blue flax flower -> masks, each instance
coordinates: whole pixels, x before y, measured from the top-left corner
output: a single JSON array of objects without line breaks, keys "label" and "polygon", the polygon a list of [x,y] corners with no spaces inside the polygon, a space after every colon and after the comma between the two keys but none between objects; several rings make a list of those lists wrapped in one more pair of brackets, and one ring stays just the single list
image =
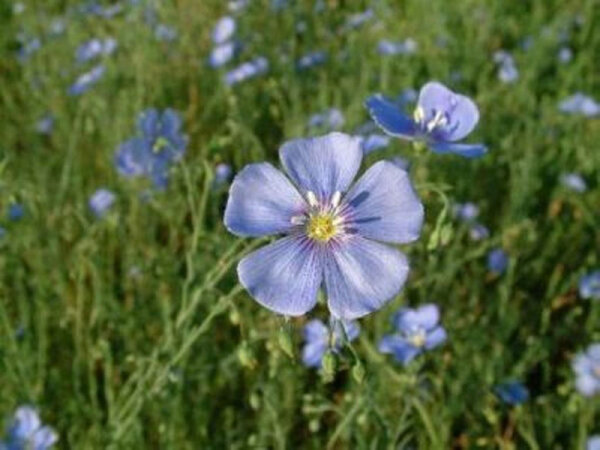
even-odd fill
[{"label": "blue flax flower", "polygon": [[586,117],[593,117],[600,114],[600,103],[596,102],[593,98],[578,92],[559,103],[559,111],[563,113],[569,114],[582,115]]},{"label": "blue flax flower", "polygon": [[352,187],[363,156],[359,138],[333,132],[321,137],[288,141],[279,151],[282,164],[292,181],[269,163],[252,164],[244,168],[232,183],[223,221],[229,231],[239,236],[257,237],[284,234],[282,238],[246,256],[238,265],[238,275],[241,283],[259,303],[277,313],[292,316],[304,315],[316,305],[318,290],[324,285],[328,300],[328,307],[333,317],[349,320],[363,316],[382,307],[400,291],[408,275],[408,259],[397,249],[378,242],[399,244],[412,242],[419,238],[424,216],[423,206],[412,187],[407,173],[389,162],[381,161],[370,167]]},{"label": "blue flax flower", "polygon": [[160,41],[167,42],[171,42],[175,40],[178,35],[177,30],[165,24],[160,23],[155,26],[154,30],[154,34],[156,39]]},{"label": "blue flax flower", "polygon": [[242,64],[225,74],[224,80],[226,84],[230,86],[246,80],[260,75],[266,73],[269,67],[269,64],[267,59],[263,57],[258,57]]},{"label": "blue flax flower", "polygon": [[218,45],[214,47],[208,59],[210,67],[215,68],[221,67],[226,64],[234,57],[237,50],[239,46],[234,42],[229,41],[223,44]]},{"label": "blue flax flower", "polygon": [[494,391],[503,402],[509,405],[517,405],[521,404],[525,402],[529,399],[529,391],[526,386],[522,383],[518,381],[509,381],[500,384],[495,387]]},{"label": "blue flax flower", "polygon": [[309,119],[308,123],[308,127],[313,128],[323,128],[329,131],[336,130],[342,127],[345,121],[344,115],[338,108],[332,108],[317,114],[312,115]]},{"label": "blue flax flower", "polygon": [[89,206],[95,216],[99,218],[103,217],[110,208],[114,202],[116,198],[115,194],[111,191],[105,188],[101,188],[96,191],[92,195],[89,200]]},{"label": "blue flax flower", "polygon": [[469,230],[469,236],[471,240],[475,241],[479,241],[488,238],[490,233],[488,228],[485,226],[479,223],[474,223]]},{"label": "blue flax flower", "polygon": [[464,222],[469,223],[473,221],[478,217],[479,213],[479,207],[471,202],[467,202],[463,203],[457,203],[453,205],[453,212],[455,217]]},{"label": "blue flax flower", "polygon": [[86,92],[100,80],[104,74],[106,68],[102,65],[97,65],[88,72],[82,74],[68,90],[69,95],[75,96],[80,95]]},{"label": "blue flax flower", "polygon": [[113,38],[108,38],[104,39],[93,39],[82,44],[76,49],[75,57],[77,62],[81,63],[89,61],[102,55],[107,56],[113,53],[117,47],[117,41]]},{"label": "blue flax flower", "polygon": [[219,163],[215,168],[213,187],[216,188],[224,185],[229,182],[233,171],[230,165],[223,163]]},{"label": "blue flax flower", "polygon": [[216,24],[213,29],[212,33],[212,37],[213,43],[218,45],[224,43],[230,39],[233,35],[235,33],[236,25],[235,19],[229,16],[225,16],[220,19]]},{"label": "blue flax flower", "polygon": [[498,66],[498,78],[504,83],[512,83],[516,81],[519,77],[519,73],[515,63],[514,59],[511,54],[504,50],[500,50],[495,52],[493,58]]},{"label": "blue flax flower", "polygon": [[584,299],[589,299],[600,300],[600,270],[597,270],[581,277],[579,284],[579,292],[580,296]]},{"label": "blue flax flower", "polygon": [[483,144],[464,144],[455,142],[467,136],[476,125],[479,119],[479,110],[473,101],[467,97],[453,92],[439,82],[428,82],[420,91],[415,111],[412,118],[405,116],[395,104],[385,99],[379,94],[372,96],[367,100],[366,105],[373,120],[389,135],[408,140],[425,142],[434,153],[454,153],[468,158],[482,156],[487,150]]},{"label": "blue flax flower", "polygon": [[120,174],[129,177],[145,176],[151,179],[156,188],[164,190],[168,181],[168,171],[171,164],[180,160],[183,156],[187,143],[187,137],[181,133],[181,118],[173,109],[166,109],[162,113],[152,108],[144,111],[139,115],[138,128],[141,136],[130,139],[121,144],[115,155],[115,164]]},{"label": "blue flax flower", "polygon": [[358,13],[350,15],[347,19],[345,25],[345,29],[356,29],[362,26],[366,23],[374,19],[375,15],[373,9],[368,9],[363,12]]},{"label": "blue flax flower", "polygon": [[354,321],[341,321],[334,319],[330,320],[330,327],[326,326],[321,320],[315,319],[308,322],[304,327],[304,337],[305,343],[302,350],[302,360],[305,366],[318,368],[321,367],[323,356],[330,347],[336,354],[341,348],[344,341],[344,334],[350,342],[357,338],[360,332],[359,325]]},{"label": "blue flax flower", "polygon": [[573,58],[573,54],[572,50],[568,47],[564,46],[559,49],[559,51],[557,56],[560,63],[566,64],[569,63],[572,59]]},{"label": "blue flax flower", "polygon": [[414,54],[417,50],[417,45],[416,41],[411,38],[408,38],[404,41],[400,41],[396,42],[388,40],[380,40],[377,46],[377,49],[380,54],[388,56],[403,55],[407,55]]},{"label": "blue flax flower", "polygon": [[24,216],[25,214],[25,210],[24,206],[20,203],[13,203],[9,206],[8,211],[8,219],[12,221],[17,221],[21,220]]},{"label": "blue flax flower", "polygon": [[577,354],[573,361],[572,367],[576,377],[575,385],[578,391],[583,395],[587,397],[600,393],[600,343],[596,343],[589,346],[587,350],[584,352]]},{"label": "blue flax flower", "polygon": [[426,350],[430,350],[440,345],[445,342],[447,338],[447,334],[445,330],[439,323],[440,317],[439,308],[434,304],[427,304],[415,309],[406,308],[400,310],[392,317],[392,322],[398,332],[393,334],[384,336],[379,343],[379,350],[383,353],[390,353],[394,355],[396,359],[404,365],[408,364],[417,356]]},{"label": "blue flax flower", "polygon": [[584,193],[587,189],[587,185],[584,179],[580,174],[576,173],[566,173],[561,175],[560,180],[561,184],[569,189],[579,193]]},{"label": "blue flax flower", "polygon": [[600,435],[594,435],[596,436],[591,436],[587,441],[586,446],[586,450],[600,450]]},{"label": "blue flax flower", "polygon": [[327,53],[323,51],[314,51],[303,56],[297,61],[296,66],[298,70],[304,70],[324,64],[327,60]]},{"label": "blue flax flower", "polygon": [[487,259],[487,266],[490,271],[494,273],[499,275],[503,273],[508,265],[508,256],[505,251],[500,248],[492,249],[488,254]]},{"label": "blue flax flower", "polygon": [[39,120],[37,122],[35,126],[36,131],[40,134],[48,135],[51,134],[54,127],[55,119],[51,113],[47,113]]},{"label": "blue flax flower", "polygon": [[58,437],[55,431],[49,426],[43,426],[36,410],[29,406],[21,406],[16,411],[12,422],[7,431],[8,436],[6,441],[0,444],[0,448],[8,450],[45,450],[50,448],[57,442]]}]

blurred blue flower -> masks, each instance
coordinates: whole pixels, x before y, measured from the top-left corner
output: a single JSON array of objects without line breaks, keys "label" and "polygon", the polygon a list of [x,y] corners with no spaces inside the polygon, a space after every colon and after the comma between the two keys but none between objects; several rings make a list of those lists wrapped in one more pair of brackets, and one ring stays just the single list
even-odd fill
[{"label": "blurred blue flower", "polygon": [[378,347],[380,352],[394,355],[397,361],[405,365],[409,363],[416,357],[423,352],[437,347],[445,342],[447,338],[447,334],[444,328],[439,324],[440,318],[439,308],[434,304],[427,304],[414,309],[404,308],[395,313],[392,319],[392,323],[398,332],[384,336],[379,342]]},{"label": "blurred blue flower", "polygon": [[323,51],[314,51],[303,56],[297,61],[296,66],[298,70],[304,70],[324,64],[327,60],[327,53]]},{"label": "blurred blue flower", "polygon": [[490,271],[494,273],[499,275],[503,273],[506,269],[508,265],[508,256],[505,251],[500,248],[492,249],[488,254],[487,259],[487,266]]},{"label": "blurred blue flower", "polygon": [[498,77],[502,82],[507,83],[512,83],[518,79],[519,75],[514,59],[511,54],[504,50],[499,50],[494,53],[493,58],[498,66]]},{"label": "blurred blue flower", "polygon": [[589,346],[586,351],[576,355],[573,361],[572,367],[576,377],[575,385],[577,390],[583,395],[587,397],[600,393],[600,343],[596,343]]},{"label": "blurred blue flower", "polygon": [[560,180],[561,184],[566,187],[576,192],[580,193],[584,193],[587,189],[587,185],[585,181],[581,175],[577,173],[566,173],[561,175]]},{"label": "blurred blue flower", "polygon": [[573,57],[573,53],[571,49],[568,47],[564,46],[559,49],[558,56],[558,61],[564,64],[565,64],[571,61]]},{"label": "blurred blue flower", "polygon": [[503,402],[509,405],[519,405],[525,402],[529,399],[529,391],[526,386],[522,383],[518,381],[510,381],[499,384],[495,387],[494,391]]},{"label": "blurred blue flower", "polygon": [[89,200],[89,206],[94,215],[99,218],[103,217],[113,204],[116,198],[115,194],[111,191],[104,188],[100,188],[93,193]]},{"label": "blurred blue flower", "polygon": [[9,206],[8,210],[8,214],[7,215],[9,220],[13,221],[17,221],[21,220],[24,216],[25,214],[25,210],[24,206],[20,203],[13,203]]},{"label": "blurred blue flower", "polygon": [[453,213],[455,217],[464,222],[468,223],[474,221],[478,217],[479,213],[479,207],[471,202],[467,202],[463,203],[455,203],[453,206]]},{"label": "blurred blue flower", "polygon": [[586,450],[600,450],[600,435],[594,435],[596,436],[591,436],[587,441],[586,446]]},{"label": "blurred blue flower", "polygon": [[322,359],[324,355],[329,348],[336,353],[342,348],[345,338],[350,342],[356,339],[360,332],[360,327],[356,321],[347,321],[330,319],[330,326],[325,325],[321,320],[315,319],[308,322],[304,327],[304,337],[305,343],[302,350],[302,360],[304,365],[308,367],[320,368],[322,363]]},{"label": "blurred blue flower", "polygon": [[215,187],[219,187],[229,182],[232,175],[232,169],[230,165],[223,163],[221,163],[216,166],[215,171],[214,181]]},{"label": "blurred blue flower", "polygon": [[101,79],[105,72],[105,67],[102,65],[97,65],[88,72],[84,73],[76,80],[74,84],[70,86],[68,90],[68,94],[74,96],[80,95],[86,92],[92,87]]},{"label": "blurred blue flower", "polygon": [[236,23],[234,18],[229,16],[225,16],[220,19],[216,24],[213,29],[212,34],[212,39],[214,44],[223,44],[231,38],[235,32],[236,28]]},{"label": "blurred blue flower", "polygon": [[51,113],[47,113],[36,123],[35,128],[38,133],[48,135],[52,132],[54,125],[55,120],[53,115]]},{"label": "blurred blue flower", "polygon": [[20,42],[21,46],[17,53],[17,58],[22,64],[26,61],[36,52],[41,48],[42,44],[41,40],[36,37],[29,37],[22,35],[17,38]]},{"label": "blurred blue flower", "polygon": [[178,35],[177,31],[173,28],[165,24],[160,23],[155,26],[154,33],[155,37],[160,41],[167,42],[171,42],[175,40]]},{"label": "blurred blue flower", "polygon": [[585,299],[589,299],[600,300],[600,270],[597,270],[582,277],[579,282],[579,294],[581,298]]},{"label": "blurred blue flower", "polygon": [[391,139],[390,136],[383,134],[373,133],[368,135],[361,137],[361,145],[364,153],[368,154],[374,151],[385,148],[389,145]]},{"label": "blurred blue flower", "polygon": [[228,230],[235,235],[257,237],[284,234],[283,238],[261,248],[242,259],[238,266],[239,281],[259,303],[277,313],[292,316],[303,315],[316,305],[318,290],[325,284],[329,310],[334,317],[347,320],[358,318],[380,308],[397,294],[402,287],[408,274],[407,258],[395,248],[381,243],[409,243],[418,239],[423,224],[424,210],[406,172],[383,160],[374,164],[352,185],[360,167],[363,156],[359,138],[340,133],[331,133],[321,137],[291,140],[280,148],[280,160],[292,181],[269,163],[251,164],[238,173],[231,186],[223,221]]},{"label": "blurred blue flower", "polygon": [[408,140],[425,142],[434,153],[453,153],[469,158],[481,156],[488,151],[483,144],[463,144],[454,142],[464,138],[473,130],[479,119],[479,110],[473,101],[467,97],[453,92],[439,82],[428,82],[420,91],[417,105],[412,118],[403,114],[397,106],[379,94],[372,96],[367,100],[366,105],[373,120],[389,135]]},{"label": "blurred blue flower", "polygon": [[263,57],[258,57],[242,64],[225,74],[224,80],[226,84],[230,86],[265,73],[268,71],[269,65],[268,60]]},{"label": "blurred blue flower", "polygon": [[342,127],[345,121],[343,113],[339,109],[335,108],[332,108],[317,114],[312,115],[309,119],[308,123],[308,127],[313,128],[322,128],[328,131],[336,130]]},{"label": "blurred blue flower", "polygon": [[77,48],[75,56],[77,62],[81,63],[89,61],[102,55],[107,56],[113,53],[117,47],[117,41],[113,38],[108,38],[104,39],[93,39],[82,44]]},{"label": "blurred blue flower", "polygon": [[239,12],[246,8],[249,4],[249,0],[230,0],[228,4],[228,8],[230,12],[234,13]]},{"label": "blurred blue flower", "polygon": [[593,117],[600,114],[600,103],[597,103],[594,99],[579,92],[578,92],[559,103],[559,111],[568,114],[579,114],[588,117]]},{"label": "blurred blue flower", "polygon": [[534,40],[533,36],[528,36],[524,37],[520,44],[521,49],[526,52],[530,50],[533,46],[534,42]]},{"label": "blurred blue flower", "polygon": [[476,241],[482,240],[488,238],[490,234],[489,229],[485,226],[479,223],[475,223],[469,230],[469,236],[471,240]]},{"label": "blurred blue flower", "polygon": [[61,35],[65,32],[66,28],[66,23],[64,19],[60,18],[55,18],[50,22],[49,29],[49,35],[55,37]]},{"label": "blurred blue flower", "polygon": [[213,68],[217,68],[222,66],[229,62],[235,55],[238,45],[234,42],[226,42],[228,43],[221,44],[214,47],[209,57],[209,65]]},{"label": "blurred blue flower", "polygon": [[363,12],[350,15],[347,19],[345,26],[348,29],[355,29],[360,27],[375,17],[375,15],[372,9],[368,9]]},{"label": "blurred blue flower", "polygon": [[417,43],[412,38],[408,38],[404,41],[400,41],[396,42],[388,40],[380,40],[377,46],[377,49],[380,54],[389,56],[400,55],[405,55],[414,54],[417,50]]},{"label": "blurred blue flower", "polygon": [[168,171],[171,164],[180,160],[183,156],[187,143],[187,137],[181,133],[181,118],[173,109],[166,109],[162,113],[152,108],[144,111],[140,114],[138,121],[138,129],[141,136],[130,139],[120,145],[115,156],[115,163],[119,173],[127,177],[145,176],[150,178],[157,189],[164,189],[168,181]]},{"label": "blurred blue flower", "polygon": [[36,410],[30,406],[25,405],[18,408],[15,413],[13,420],[7,431],[7,438],[5,442],[0,444],[0,448],[4,447],[8,450],[45,450],[51,448],[58,440],[58,436],[54,430],[48,426],[43,426]]}]

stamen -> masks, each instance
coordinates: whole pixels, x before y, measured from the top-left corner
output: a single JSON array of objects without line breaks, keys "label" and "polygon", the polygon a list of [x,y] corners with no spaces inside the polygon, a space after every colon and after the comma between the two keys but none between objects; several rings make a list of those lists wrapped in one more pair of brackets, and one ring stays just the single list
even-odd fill
[{"label": "stamen", "polygon": [[290,222],[294,225],[303,225],[306,221],[306,217],[303,215],[298,215],[296,216],[292,216],[290,220]]},{"label": "stamen", "polygon": [[422,123],[425,118],[425,116],[424,111],[422,107],[419,106],[414,110],[413,115],[414,121],[420,124],[421,123]]},{"label": "stamen", "polygon": [[308,191],[306,195],[307,200],[309,204],[312,208],[315,208],[319,206],[319,203],[317,199],[315,194],[311,191]]},{"label": "stamen", "polygon": [[333,208],[337,208],[339,205],[341,201],[341,192],[337,191],[336,191],[332,197],[331,202],[331,207]]}]

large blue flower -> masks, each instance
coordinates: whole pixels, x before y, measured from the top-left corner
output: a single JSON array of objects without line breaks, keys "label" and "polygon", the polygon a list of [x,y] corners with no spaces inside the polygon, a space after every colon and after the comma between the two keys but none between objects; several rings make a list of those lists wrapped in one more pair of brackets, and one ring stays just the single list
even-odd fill
[{"label": "large blue flower", "polygon": [[583,396],[592,396],[600,393],[600,343],[595,343],[597,344],[590,345],[585,352],[577,354],[573,361],[572,366],[576,376],[576,388]]},{"label": "large blue flower", "polygon": [[393,324],[397,330],[397,333],[384,336],[379,343],[379,350],[383,353],[392,353],[398,361],[406,366],[409,363],[417,356],[426,350],[432,349],[440,345],[445,342],[447,338],[447,334],[445,330],[439,323],[440,317],[439,308],[434,304],[427,304],[415,309],[407,308],[399,310],[392,318]]},{"label": "large blue flower", "polygon": [[319,289],[324,284],[328,299],[328,307],[334,317],[348,320],[363,316],[380,308],[400,291],[408,275],[407,258],[395,248],[376,242],[407,243],[419,238],[423,220],[423,206],[412,187],[407,173],[390,162],[381,161],[369,168],[352,188],[352,184],[362,161],[361,140],[341,133],[332,133],[321,137],[295,140],[285,143],[280,150],[281,163],[292,181],[269,163],[251,164],[242,170],[233,181],[224,217],[225,226],[235,235],[256,237],[282,234],[286,236],[245,257],[238,265],[239,281],[260,304],[280,314],[295,316],[304,314],[315,306]]},{"label": "large blue flower", "polygon": [[162,189],[166,187],[168,179],[168,169],[172,163],[180,160],[183,156],[187,143],[187,137],[181,133],[181,117],[171,109],[167,109],[160,113],[155,109],[151,108],[144,111],[139,115],[138,127],[141,136],[127,140],[120,145],[115,156],[115,164],[120,174],[127,177],[146,176],[152,179],[155,187]]},{"label": "large blue flower", "polygon": [[0,443],[0,448],[4,448],[7,450],[25,450],[29,449],[38,450],[45,450],[51,448],[58,441],[58,436],[52,428],[47,426],[43,426],[36,410],[29,406],[21,406],[16,410],[14,418],[8,430],[8,438],[4,443]]},{"label": "large blue flower", "polygon": [[487,148],[482,144],[465,144],[456,142],[466,137],[475,127],[479,119],[479,110],[473,101],[467,97],[453,92],[439,82],[428,82],[420,91],[415,111],[412,118],[405,115],[396,105],[379,94],[374,95],[367,100],[366,105],[372,118],[387,134],[403,139],[425,142],[434,153],[453,153],[470,158],[480,156],[487,152]]},{"label": "large blue flower", "polygon": [[329,348],[337,354],[341,348],[346,337],[350,342],[357,338],[360,332],[360,327],[356,321],[341,321],[334,319],[330,320],[330,327],[326,326],[320,319],[315,319],[308,322],[304,327],[304,336],[305,344],[302,350],[302,361],[308,367],[313,367],[317,368],[321,367],[323,357]]}]

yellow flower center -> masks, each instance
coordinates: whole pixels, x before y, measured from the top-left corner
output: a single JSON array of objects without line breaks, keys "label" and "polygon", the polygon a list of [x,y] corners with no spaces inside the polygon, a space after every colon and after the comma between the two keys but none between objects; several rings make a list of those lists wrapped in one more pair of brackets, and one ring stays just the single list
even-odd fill
[{"label": "yellow flower center", "polygon": [[310,216],[307,225],[307,235],[312,239],[322,242],[327,242],[337,234],[338,229],[335,218],[332,214],[326,213]]},{"label": "yellow flower center", "polygon": [[419,331],[415,333],[407,339],[414,347],[420,348],[424,346],[426,342],[426,335],[424,331],[423,330],[419,330]]}]

